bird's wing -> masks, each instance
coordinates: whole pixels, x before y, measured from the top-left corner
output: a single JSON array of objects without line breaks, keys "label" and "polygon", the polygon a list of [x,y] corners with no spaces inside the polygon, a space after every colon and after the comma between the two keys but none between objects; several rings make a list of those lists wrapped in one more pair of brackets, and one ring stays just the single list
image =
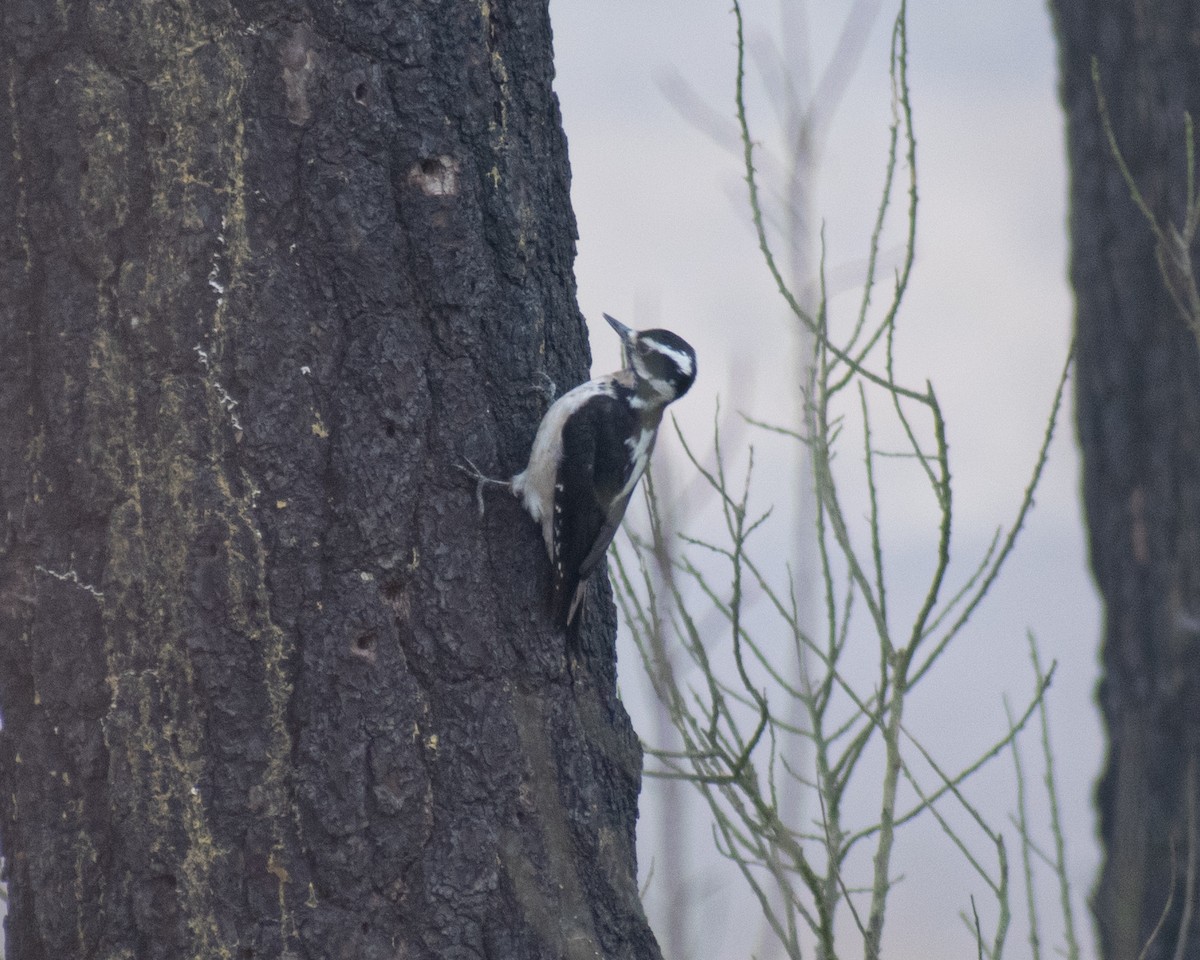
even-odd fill
[{"label": "bird's wing", "polygon": [[633,413],[615,397],[600,394],[586,402],[571,419],[563,432],[563,451],[555,488],[554,517],[557,552],[554,558],[555,587],[553,605],[556,619],[565,626],[573,615],[579,586],[599,565],[621,522],[632,491],[629,451],[625,443],[633,424]]}]

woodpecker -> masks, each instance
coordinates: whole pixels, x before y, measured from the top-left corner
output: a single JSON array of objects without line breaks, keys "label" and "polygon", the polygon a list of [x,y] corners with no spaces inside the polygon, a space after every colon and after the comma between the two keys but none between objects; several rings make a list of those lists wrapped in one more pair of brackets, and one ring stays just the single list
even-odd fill
[{"label": "woodpecker", "polygon": [[553,570],[552,616],[560,627],[568,628],[576,618],[589,575],[598,567],[621,522],[631,495],[647,466],[665,408],[691,389],[697,370],[694,348],[677,335],[662,328],[636,332],[605,313],[604,318],[621,338],[624,367],[620,371],[589,381],[569,391],[552,404],[539,425],[526,469],[512,477],[509,486],[541,529]]}]

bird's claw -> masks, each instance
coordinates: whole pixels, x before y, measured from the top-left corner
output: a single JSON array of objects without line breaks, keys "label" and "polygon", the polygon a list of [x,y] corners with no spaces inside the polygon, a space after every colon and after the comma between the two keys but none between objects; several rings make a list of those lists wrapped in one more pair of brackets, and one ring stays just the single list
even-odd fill
[{"label": "bird's claw", "polygon": [[506,480],[499,480],[486,476],[478,468],[470,459],[464,456],[465,466],[461,464],[455,464],[456,468],[463,472],[476,483],[476,499],[481,519],[485,514],[485,505],[483,493],[484,487],[487,484],[511,488],[511,482]]}]

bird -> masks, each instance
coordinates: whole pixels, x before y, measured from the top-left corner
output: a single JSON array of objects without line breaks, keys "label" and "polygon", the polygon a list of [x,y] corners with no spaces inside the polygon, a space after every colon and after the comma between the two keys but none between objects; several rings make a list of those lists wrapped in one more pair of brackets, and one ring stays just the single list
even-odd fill
[{"label": "bird", "polygon": [[554,574],[550,610],[556,626],[567,631],[575,623],[590,575],[600,564],[621,523],[633,492],[647,467],[666,406],[685,395],[693,384],[698,370],[694,349],[678,335],[665,329],[633,330],[605,313],[603,317],[622,340],[623,367],[616,372],[590,380],[565,393],[550,406],[539,424],[526,468],[506,483],[540,528]]}]

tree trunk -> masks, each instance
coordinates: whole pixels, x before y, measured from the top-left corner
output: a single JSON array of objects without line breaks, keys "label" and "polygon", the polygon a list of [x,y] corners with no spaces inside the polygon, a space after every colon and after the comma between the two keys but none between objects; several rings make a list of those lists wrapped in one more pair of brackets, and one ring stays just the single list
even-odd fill
[{"label": "tree trunk", "polygon": [[0,549],[0,836],[9,885],[8,958],[556,958],[659,956],[636,895],[633,838],[640,750],[614,689],[613,606],[598,590],[585,614],[586,666],[572,682],[543,607],[549,572],[537,530],[510,497],[496,496],[481,521],[473,487],[454,467],[464,456],[502,475],[521,468],[551,380],[565,389],[587,373],[586,333],[573,299],[573,224],[545,1],[267,4],[249,0],[9,0],[0,9],[0,499],[5,514]]},{"label": "tree trunk", "polygon": [[1200,361],[1195,340],[1168,292],[1156,261],[1154,238],[1119,171],[1103,131],[1090,69],[1095,55],[1119,146],[1147,203],[1162,224],[1183,225],[1187,200],[1186,111],[1200,118],[1200,9],[1193,0],[1149,0],[1137,3],[1094,0],[1056,0],[1071,173],[1072,279],[1077,299],[1078,357],[1078,426],[1084,461],[1084,490],[1094,572],[1105,603],[1104,674],[1099,693],[1110,744],[1106,770],[1096,790],[1105,860],[1093,902],[1104,958],[1134,960],[1153,939],[1146,957],[1200,957],[1200,912],[1197,908],[1197,748],[1200,743],[1200,387]]}]

